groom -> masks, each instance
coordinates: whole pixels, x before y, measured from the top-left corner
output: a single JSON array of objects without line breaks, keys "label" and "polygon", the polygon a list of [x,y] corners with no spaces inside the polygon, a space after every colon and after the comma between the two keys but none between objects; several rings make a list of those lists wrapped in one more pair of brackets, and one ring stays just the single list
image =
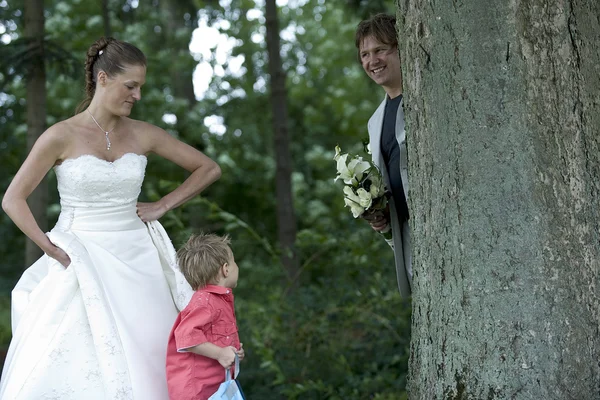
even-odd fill
[{"label": "groom", "polygon": [[412,277],[411,254],[408,219],[409,215],[407,204],[408,187],[407,158],[402,100],[402,77],[394,15],[378,14],[359,23],[356,31],[355,40],[360,62],[367,75],[383,88],[386,93],[385,98],[368,122],[368,129],[373,162],[382,172],[387,186],[392,194],[387,211],[369,214],[364,217],[377,232],[391,226],[393,237],[389,242],[394,252],[398,286],[402,297],[408,297],[411,293]]}]

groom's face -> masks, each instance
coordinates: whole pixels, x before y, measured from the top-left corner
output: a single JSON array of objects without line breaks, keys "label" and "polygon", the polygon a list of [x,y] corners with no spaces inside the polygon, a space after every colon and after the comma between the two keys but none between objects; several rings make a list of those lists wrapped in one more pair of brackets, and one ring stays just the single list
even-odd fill
[{"label": "groom's face", "polygon": [[366,37],[361,44],[359,51],[360,58],[362,66],[368,76],[378,84],[384,87],[394,88],[401,87],[402,83],[400,61],[398,53],[398,49],[394,46],[385,44],[378,41],[375,37],[370,35]]}]

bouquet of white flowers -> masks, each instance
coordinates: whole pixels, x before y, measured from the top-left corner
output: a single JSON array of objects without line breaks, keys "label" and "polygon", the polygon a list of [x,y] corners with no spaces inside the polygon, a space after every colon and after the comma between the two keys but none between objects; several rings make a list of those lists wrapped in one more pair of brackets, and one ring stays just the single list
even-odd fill
[{"label": "bouquet of white flowers", "polygon": [[[354,218],[359,218],[363,214],[385,209],[387,205],[389,194],[386,190],[381,173],[377,167],[370,162],[357,155],[341,154],[340,146],[336,146],[334,159],[337,164],[337,175],[334,182],[340,179],[345,183],[343,188],[345,205],[350,208]],[[391,239],[391,232],[388,225],[387,230],[379,232],[387,239]]]}]

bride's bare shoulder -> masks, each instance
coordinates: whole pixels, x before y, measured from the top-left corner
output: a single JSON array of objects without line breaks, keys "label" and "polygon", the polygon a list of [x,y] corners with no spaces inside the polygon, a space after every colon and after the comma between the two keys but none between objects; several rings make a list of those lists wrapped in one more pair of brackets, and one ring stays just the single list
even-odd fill
[{"label": "bride's bare shoulder", "polygon": [[50,126],[45,133],[46,134],[65,140],[76,133],[81,124],[80,121],[80,116],[76,115],[72,117],[58,122]]},{"label": "bride's bare shoulder", "polygon": [[131,132],[135,138],[135,140],[144,145],[144,147],[152,147],[152,143],[154,143],[157,137],[163,134],[167,133],[161,128],[148,122],[127,118],[126,120],[128,132]]},{"label": "bride's bare shoulder", "polygon": [[135,133],[142,133],[142,134],[148,131],[148,130],[161,129],[157,127],[156,126],[144,121],[123,117],[124,122],[126,123],[130,131],[134,132]]},{"label": "bride's bare shoulder", "polygon": [[56,155],[57,160],[63,158],[72,146],[76,137],[79,123],[77,116],[75,116],[68,119],[53,124],[42,133],[37,141],[37,146],[50,152]]}]

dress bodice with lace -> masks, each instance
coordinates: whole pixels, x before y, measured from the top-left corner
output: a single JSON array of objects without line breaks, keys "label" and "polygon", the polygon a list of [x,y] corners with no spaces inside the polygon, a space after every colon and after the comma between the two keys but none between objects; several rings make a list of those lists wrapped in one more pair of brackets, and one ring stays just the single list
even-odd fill
[{"label": "dress bodice with lace", "polygon": [[66,160],[54,168],[57,178],[60,197],[62,207],[101,207],[130,204],[136,202],[139,195],[144,177],[147,160],[145,156],[133,153],[127,153],[112,162],[104,160],[92,155],[83,155],[76,158]]}]

